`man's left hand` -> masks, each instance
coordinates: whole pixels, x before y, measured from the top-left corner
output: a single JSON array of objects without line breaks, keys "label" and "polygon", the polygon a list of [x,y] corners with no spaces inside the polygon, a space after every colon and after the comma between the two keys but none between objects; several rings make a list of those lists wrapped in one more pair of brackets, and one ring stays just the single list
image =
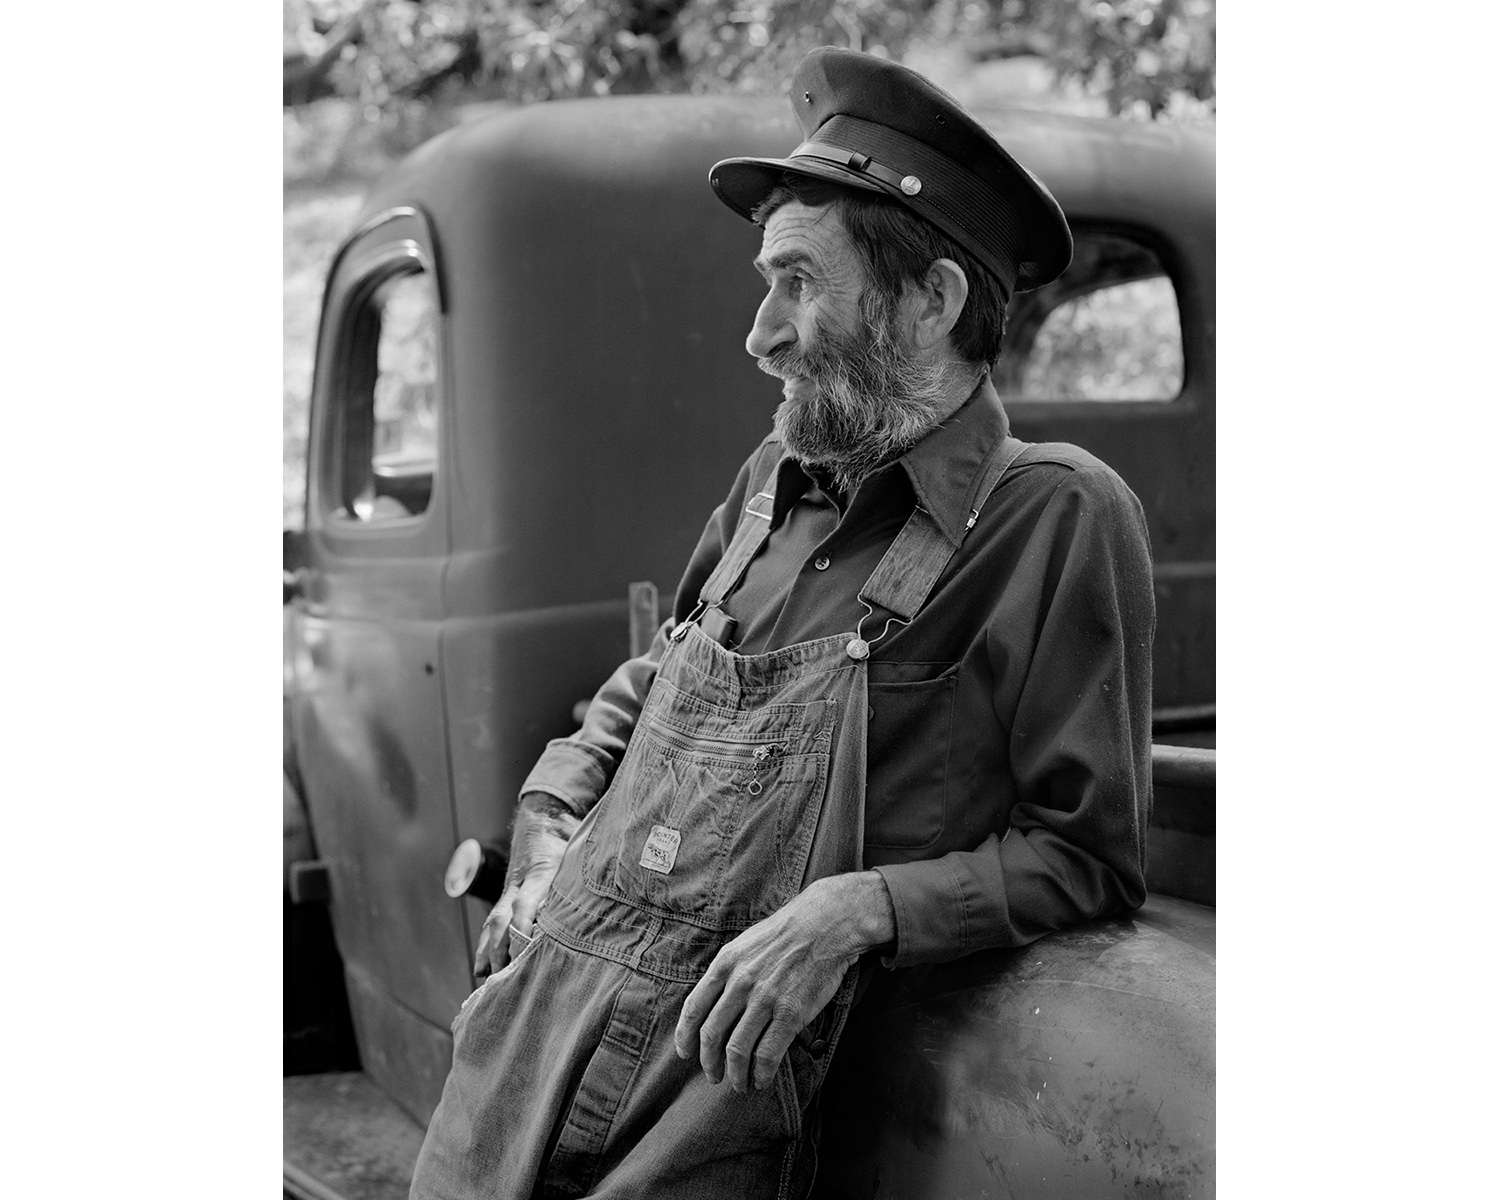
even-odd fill
[{"label": "man's left hand", "polygon": [[778,911],[735,937],[720,950],[686,1000],[673,1039],[681,1058],[698,1057],[709,1080],[716,1084],[726,1077],[736,1092],[768,1086],[793,1039],[832,998],[845,974],[863,952],[895,938],[894,910],[884,880],[877,872],[869,871],[819,879]]}]

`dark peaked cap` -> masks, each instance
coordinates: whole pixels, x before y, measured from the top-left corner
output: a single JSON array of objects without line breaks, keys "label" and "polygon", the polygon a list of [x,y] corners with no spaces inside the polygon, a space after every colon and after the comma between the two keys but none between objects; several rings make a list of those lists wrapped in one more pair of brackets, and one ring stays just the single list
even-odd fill
[{"label": "dark peaked cap", "polygon": [[709,173],[712,186],[723,201],[747,219],[788,171],[890,196],[953,238],[997,276],[1007,294],[1039,287],[1060,275],[1072,258],[1072,237],[1061,209],[1046,187],[1019,163],[947,93],[910,68],[874,56],[835,47],[819,47],[806,54],[794,74],[791,101],[805,140],[786,159],[730,158],[715,164]]}]

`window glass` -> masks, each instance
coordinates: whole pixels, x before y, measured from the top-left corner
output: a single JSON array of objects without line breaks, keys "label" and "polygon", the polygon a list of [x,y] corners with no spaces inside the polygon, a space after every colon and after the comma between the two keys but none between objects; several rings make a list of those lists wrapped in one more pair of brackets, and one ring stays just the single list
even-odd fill
[{"label": "window glass", "polygon": [[339,515],[365,523],[422,514],[430,502],[437,452],[437,369],[438,303],[431,279],[414,260],[408,260],[374,289],[350,324],[352,360],[344,398],[341,506]]},{"label": "window glass", "polygon": [[1007,330],[995,379],[1003,398],[1029,401],[1170,401],[1180,394],[1185,373],[1179,308],[1172,284],[1154,253],[1141,243],[1116,235],[1082,233],[1076,235],[1074,260],[1061,278],[1037,291],[1015,295],[1010,306]]}]

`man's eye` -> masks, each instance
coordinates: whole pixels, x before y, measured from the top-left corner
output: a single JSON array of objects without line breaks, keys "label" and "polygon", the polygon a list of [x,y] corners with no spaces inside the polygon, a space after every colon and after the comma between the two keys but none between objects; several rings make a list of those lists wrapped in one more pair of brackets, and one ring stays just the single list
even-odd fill
[{"label": "man's eye", "polygon": [[791,277],[788,283],[788,290],[791,296],[797,297],[802,294],[805,285],[808,281],[801,275]]}]

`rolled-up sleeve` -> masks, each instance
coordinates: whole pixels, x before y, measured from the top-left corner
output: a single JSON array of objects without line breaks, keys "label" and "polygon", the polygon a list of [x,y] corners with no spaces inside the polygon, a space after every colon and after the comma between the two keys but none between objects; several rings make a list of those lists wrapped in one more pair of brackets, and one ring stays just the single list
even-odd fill
[{"label": "rolled-up sleeve", "polygon": [[958,715],[991,721],[1006,740],[1012,797],[1006,818],[973,849],[956,850],[931,859],[878,866],[891,892],[898,939],[889,967],[940,961],[985,948],[1022,945],[1065,925],[1131,910],[1145,900],[1145,833],[1150,813],[1151,646],[1155,622],[1149,544],[1140,503],[1114,473],[1101,465],[1069,470],[1038,509],[1011,577],[1000,590],[985,634],[987,660],[994,679],[993,713]]}]

